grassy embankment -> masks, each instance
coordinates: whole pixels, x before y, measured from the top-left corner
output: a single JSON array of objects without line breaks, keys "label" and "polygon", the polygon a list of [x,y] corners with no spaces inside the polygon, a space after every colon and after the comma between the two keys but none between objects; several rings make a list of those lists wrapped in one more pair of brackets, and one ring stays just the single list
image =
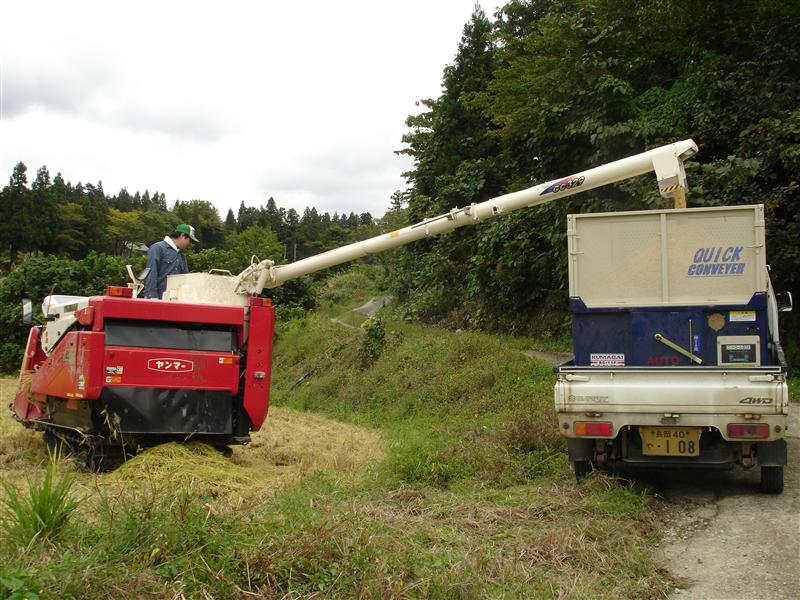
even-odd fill
[{"label": "grassy embankment", "polygon": [[[77,478],[71,494],[81,502],[60,536],[23,545],[6,534],[0,545],[0,593],[10,594],[12,587],[47,597],[402,597],[478,598],[483,597],[663,597],[671,582],[657,566],[651,550],[656,534],[646,492],[599,475],[579,487],[574,484],[551,413],[552,377],[550,365],[524,357],[520,349],[558,350],[557,341],[543,344],[475,333],[454,333],[387,320],[385,346],[373,365],[362,364],[362,333],[331,322],[324,307],[322,312],[279,326],[273,373],[273,408],[264,431],[229,460],[202,447],[167,446],[144,453],[113,474],[84,475],[69,460],[60,466],[60,473]],[[44,470],[39,439],[4,416],[0,420],[0,475],[15,484]],[[371,292],[365,272],[340,274],[322,293],[324,298],[357,306]],[[14,381],[5,380],[2,398],[8,398]]]}]

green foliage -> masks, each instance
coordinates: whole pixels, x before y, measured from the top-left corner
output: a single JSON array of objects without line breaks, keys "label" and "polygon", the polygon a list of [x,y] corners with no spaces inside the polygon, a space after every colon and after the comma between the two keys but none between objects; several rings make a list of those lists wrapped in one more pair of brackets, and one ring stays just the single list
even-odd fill
[{"label": "green foliage", "polygon": [[226,247],[239,264],[243,265],[240,269],[245,268],[254,256],[261,260],[269,259],[279,263],[285,252],[285,245],[279,241],[276,233],[267,227],[257,226],[252,226],[239,233],[233,233],[226,239]]},{"label": "green foliage", "polygon": [[34,201],[34,195],[27,187],[27,168],[21,161],[15,167],[8,185],[0,193],[0,239],[9,252],[10,262],[15,263],[19,252],[33,249],[37,241],[41,239],[41,232],[37,227],[37,208]]},{"label": "green foliage", "polygon": [[126,254],[125,244],[130,242],[151,243],[162,238],[167,233],[173,230],[179,223],[179,217],[172,213],[164,211],[152,211],[132,210],[125,212],[110,207],[108,217],[108,224],[105,234],[109,249],[115,254],[120,255]]},{"label": "green foliage", "polygon": [[338,314],[345,308],[351,308],[359,306],[374,296],[379,295],[380,291],[378,281],[380,274],[380,269],[375,265],[360,263],[351,266],[345,270],[336,273],[328,277],[321,282],[316,284],[316,294],[321,302],[329,303]]},{"label": "green foliage", "polygon": [[[211,202],[202,200],[192,200],[187,202],[177,202],[172,211],[177,218],[179,223],[184,222],[194,226],[201,244],[207,248],[221,246],[225,239],[225,229],[217,210]],[[165,234],[170,232],[165,230]]]},{"label": "green foliage", "polygon": [[380,317],[373,315],[368,318],[361,324],[362,338],[359,352],[362,366],[366,367],[375,362],[384,350],[386,342],[386,334],[384,321]]},{"label": "green foliage", "polygon": [[106,231],[108,223],[108,215],[109,207],[101,185],[99,182],[97,187],[87,183],[83,188],[84,193],[80,195],[78,202],[84,222],[84,251],[102,252],[108,250],[108,241],[106,237]]},{"label": "green foliage", "polygon": [[10,542],[22,548],[26,548],[33,542],[39,540],[52,540],[58,537],[71,515],[79,504],[69,496],[75,479],[69,473],[57,477],[58,461],[57,455],[52,455],[41,480],[29,479],[27,496],[12,485],[5,482],[0,482],[5,495],[0,506],[0,521],[4,526],[4,534]]},{"label": "green foliage", "polygon": [[[102,294],[107,285],[125,285],[127,278],[125,268],[126,261],[121,258],[92,252],[82,260],[63,259],[52,256],[30,256],[23,260],[17,268],[0,281],[0,363],[0,370],[8,372],[18,370],[29,327],[22,323],[21,302],[24,297],[33,300],[37,318],[41,318],[40,305],[45,297],[54,293],[68,295],[89,296]],[[133,261],[137,268],[143,267],[143,257]]]},{"label": "green foliage", "polygon": [[[796,105],[800,85],[795,74],[800,67],[800,4],[754,0],[711,6],[682,0],[625,3],[603,0],[532,2],[513,0],[500,8],[488,34],[486,17],[478,10],[467,24],[454,63],[445,70],[440,98],[421,101],[423,113],[408,118],[404,152],[414,158],[414,168],[406,175],[411,187],[404,193],[411,221],[608,162],[653,146],[691,137],[700,144],[701,153],[687,164],[690,206],[764,203],[767,209],[768,256],[775,285],[799,293],[800,255],[797,250],[799,227],[800,118]],[[565,215],[570,212],[649,209],[669,206],[658,194],[651,174],[546,206],[526,211],[399,251],[391,261],[393,289],[411,315],[433,321],[519,331],[562,327],[567,286]],[[794,333],[798,327],[790,317],[786,323]]]},{"label": "green foliage", "polygon": [[187,263],[191,272],[208,272],[214,269],[228,271],[232,274],[238,273],[249,264],[239,260],[228,250],[216,248],[209,248],[198,251],[187,253]]},{"label": "green foliage", "polygon": [[309,311],[301,306],[296,305],[292,306],[281,303],[276,307],[277,335],[279,335],[282,325],[294,320],[305,318]]},{"label": "green foliage", "polygon": [[41,596],[30,588],[29,578],[22,574],[10,571],[7,567],[0,565],[0,595],[6,600],[39,600]]},{"label": "green foliage", "polygon": [[301,309],[307,311],[313,309],[316,304],[316,299],[311,281],[309,277],[304,277],[289,281],[279,287],[264,291],[279,308],[281,307]]},{"label": "green foliage", "polygon": [[149,192],[131,194],[123,187],[116,196],[106,196],[100,181],[95,185],[66,183],[59,173],[51,182],[48,169],[43,166],[37,172],[35,181],[29,187],[26,164],[20,162],[15,166],[8,185],[0,189],[0,257],[7,253],[11,269],[15,266],[20,253],[43,253],[80,259],[91,251],[130,255],[134,244],[149,245],[171,232],[179,222],[193,224],[201,241],[194,250],[218,250],[226,253],[196,257],[195,261],[201,269],[219,268],[237,271],[247,265],[253,255],[280,261],[299,259],[378,234],[379,230],[370,214],[319,214],[315,208],[306,208],[302,216],[294,209],[280,208],[272,197],[264,208],[240,206],[238,220],[230,208],[223,224],[216,207],[208,200],[177,201],[168,211],[165,196],[156,191],[151,197]]},{"label": "green foliage", "polygon": [[278,240],[276,235],[272,230],[257,225],[253,225],[240,233],[235,231],[226,237],[225,248],[206,248],[198,252],[193,252],[186,255],[191,271],[208,271],[212,269],[218,269],[227,270],[234,274],[239,273],[251,264],[252,260],[258,261],[268,259],[279,262],[284,253],[285,247]]}]

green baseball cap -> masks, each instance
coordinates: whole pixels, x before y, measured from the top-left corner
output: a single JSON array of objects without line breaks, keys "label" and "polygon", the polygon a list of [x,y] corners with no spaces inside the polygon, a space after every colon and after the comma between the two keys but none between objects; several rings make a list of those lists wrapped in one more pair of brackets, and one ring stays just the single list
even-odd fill
[{"label": "green baseball cap", "polygon": [[195,235],[195,228],[189,225],[184,223],[179,225],[175,228],[175,233],[182,233],[190,237],[193,242],[199,242]]}]

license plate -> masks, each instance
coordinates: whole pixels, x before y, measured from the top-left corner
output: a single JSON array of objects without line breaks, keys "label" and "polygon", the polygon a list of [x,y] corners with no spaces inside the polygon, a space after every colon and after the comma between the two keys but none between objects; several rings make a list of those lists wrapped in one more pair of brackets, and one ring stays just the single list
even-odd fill
[{"label": "license plate", "polygon": [[699,456],[699,447],[700,429],[689,427],[685,428],[673,427],[641,427],[640,432],[642,439],[643,455],[654,456]]}]

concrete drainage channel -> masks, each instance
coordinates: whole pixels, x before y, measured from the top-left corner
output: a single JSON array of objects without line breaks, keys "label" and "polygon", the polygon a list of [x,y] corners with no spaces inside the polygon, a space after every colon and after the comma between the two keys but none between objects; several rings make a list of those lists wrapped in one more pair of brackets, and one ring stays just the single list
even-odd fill
[{"label": "concrete drainage channel", "polygon": [[[393,298],[392,296],[382,296],[375,298],[373,298],[360,307],[351,310],[350,312],[366,316],[370,316],[374,314],[382,308],[388,305]],[[335,317],[330,319],[332,322],[351,329],[359,329],[359,327],[345,322]]]},{"label": "concrete drainage channel", "polygon": [[537,359],[556,365],[560,364],[572,358],[573,354],[564,352],[544,352],[529,350],[523,352],[523,354],[528,357]]}]

